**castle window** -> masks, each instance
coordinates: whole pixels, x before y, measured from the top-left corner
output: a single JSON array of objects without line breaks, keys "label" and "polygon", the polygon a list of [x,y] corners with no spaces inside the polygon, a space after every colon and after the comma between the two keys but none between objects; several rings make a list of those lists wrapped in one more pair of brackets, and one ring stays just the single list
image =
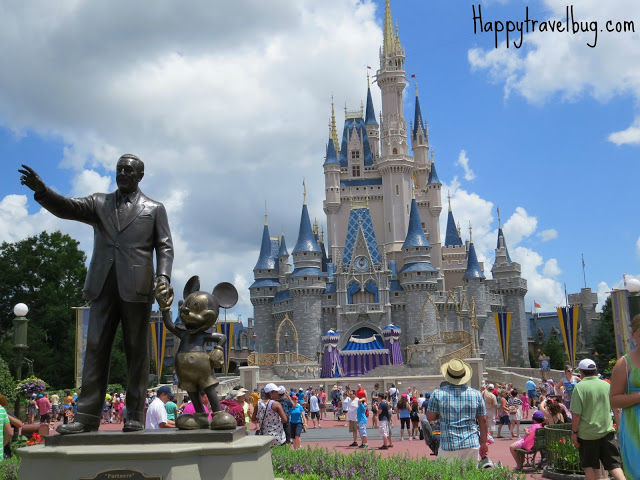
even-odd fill
[{"label": "castle window", "polygon": [[399,195],[399,185],[396,185],[396,195]]},{"label": "castle window", "polygon": [[256,291],[259,292],[260,290],[260,288],[256,288]]},{"label": "castle window", "polygon": [[422,225],[423,231],[426,227],[425,222],[421,222],[421,227]]},{"label": "castle window", "polygon": [[394,292],[394,296],[397,297],[399,296],[399,293],[398,292]]},{"label": "castle window", "polygon": [[388,225],[388,229],[390,233],[391,231],[391,225],[389,221]]},{"label": "castle window", "polygon": [[351,152],[351,158],[354,159],[359,159],[360,157],[360,152],[359,150],[355,150]]},{"label": "castle window", "polygon": [[352,167],[352,176],[355,177],[360,177],[360,166],[357,165]]},{"label": "castle window", "polygon": [[327,299],[328,297],[328,299],[332,299],[332,295],[328,295]]},{"label": "castle window", "polygon": [[409,213],[409,206],[407,203],[406,210],[407,208],[407,213]]},{"label": "castle window", "polygon": [[421,272],[417,272],[417,275],[420,276],[421,276]]},{"label": "castle window", "polygon": [[306,281],[307,279],[307,277],[303,277],[303,280]]},{"label": "castle window", "polygon": [[397,155],[398,152],[397,148],[393,148],[393,154],[396,155]]}]

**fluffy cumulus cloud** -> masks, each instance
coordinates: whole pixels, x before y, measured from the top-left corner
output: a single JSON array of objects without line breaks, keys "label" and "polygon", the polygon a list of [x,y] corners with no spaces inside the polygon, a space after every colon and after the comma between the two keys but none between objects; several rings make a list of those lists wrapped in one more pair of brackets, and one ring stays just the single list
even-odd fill
[{"label": "fluffy cumulus cloud", "polygon": [[[538,236],[543,232],[537,232],[538,220],[521,207],[516,207],[513,212],[501,212],[502,218],[507,218],[503,225],[503,231],[511,259],[521,265],[522,276],[528,281],[528,293],[526,299],[526,308],[531,309],[534,300],[541,305],[543,310],[552,310],[564,302],[563,286],[558,278],[562,272],[557,259],[553,258],[545,260],[540,253],[525,245],[531,237]],[[491,267],[495,259],[495,250],[497,239],[497,219],[493,214],[496,210],[493,203],[463,188],[458,178],[454,177],[450,183],[443,183],[443,195],[450,194],[452,210],[456,222],[460,224],[463,241],[469,240],[468,225],[472,225],[472,235],[479,261],[484,263],[484,274],[491,279]],[[443,240],[446,229],[447,216],[441,215],[440,224]],[[446,205],[447,199],[443,197],[443,204]]]},{"label": "fluffy cumulus cloud", "polygon": [[[372,1],[332,0],[317,2],[240,0],[215,4],[195,2],[146,5],[116,0],[107,3],[65,0],[52,4],[44,0],[7,4],[0,19],[0,55],[11,68],[0,71],[0,124],[19,134],[35,134],[57,139],[65,146],[62,158],[55,159],[71,179],[50,186],[69,196],[114,189],[113,173],[117,157],[128,151],[145,159],[146,172],[141,187],[147,195],[167,203],[176,249],[173,283],[180,289],[190,275],[199,274],[207,288],[220,281],[235,281],[240,293],[239,313],[252,315],[248,292],[262,231],[262,214],[266,199],[272,236],[284,230],[290,245],[295,244],[302,201],[302,178],[306,175],[310,213],[322,220],[323,164],[332,92],[337,106],[358,107],[367,94],[364,64],[377,65],[381,31]],[[0,230],[3,240],[12,241],[48,228],[59,228],[78,237],[84,250],[91,250],[91,229],[59,221],[46,212],[28,213],[25,196],[10,196],[0,200]],[[379,89],[372,89],[375,104],[380,106]],[[342,125],[341,108],[336,108],[338,125]]]},{"label": "fluffy cumulus cloud", "polygon": [[[595,0],[585,0],[573,6],[577,21],[598,21],[597,32],[591,31],[574,35],[563,34],[562,41],[558,41],[558,34],[537,31],[525,35],[525,47],[519,50],[512,48],[483,49],[475,48],[468,50],[468,60],[473,68],[487,72],[495,81],[504,83],[505,97],[517,93],[533,103],[542,103],[556,96],[567,101],[573,101],[585,95],[589,95],[600,101],[606,101],[617,95],[631,95],[637,103],[640,98],[640,51],[637,47],[637,33],[606,33],[606,22],[612,19],[614,28],[618,21],[635,20],[637,31],[640,14],[640,2],[633,0],[613,0],[606,2]],[[640,117],[636,117],[635,121],[626,129],[610,133],[609,140],[618,145],[640,143]],[[563,0],[543,0],[541,11],[546,12],[547,16],[538,20],[555,19],[565,21],[567,2]],[[490,16],[490,10],[485,8],[482,14]],[[596,48],[588,48],[587,43],[594,45],[597,36]]]},{"label": "fluffy cumulus cloud", "polygon": [[469,181],[475,179],[475,174],[469,166],[469,159],[465,150],[461,150],[457,160],[455,164],[462,167],[464,171],[464,176],[465,180]]}]

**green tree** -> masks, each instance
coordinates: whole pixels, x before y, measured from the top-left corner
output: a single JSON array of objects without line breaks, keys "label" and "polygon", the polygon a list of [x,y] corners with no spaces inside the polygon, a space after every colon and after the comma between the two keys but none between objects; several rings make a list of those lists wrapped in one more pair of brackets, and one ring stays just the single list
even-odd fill
[{"label": "green tree", "polygon": [[4,359],[0,356],[0,393],[6,396],[10,405],[11,405],[15,399],[15,380],[11,374],[8,366]]},{"label": "green tree", "polygon": [[555,335],[551,335],[549,339],[544,344],[542,350],[544,354],[550,358],[550,365],[552,369],[563,370],[567,360],[565,349],[563,345],[559,343],[558,339]]},{"label": "green tree", "polygon": [[617,355],[615,343],[613,313],[611,302],[611,296],[609,296],[605,302],[595,334],[592,340],[593,353],[597,352],[596,361],[599,371],[605,373],[611,370],[609,363],[612,359],[616,359]]},{"label": "green tree", "polygon": [[[86,304],[82,297],[83,284],[86,276],[85,255],[78,247],[78,242],[69,236],[57,231],[50,234],[45,232],[14,243],[3,243],[0,247],[0,329],[0,355],[5,358],[16,358],[12,351],[13,341],[12,328],[13,306],[21,301],[29,307],[28,348],[24,356],[33,360],[33,372],[55,388],[73,385],[75,338],[75,311],[71,308]],[[10,364],[14,373],[16,365]]]}]

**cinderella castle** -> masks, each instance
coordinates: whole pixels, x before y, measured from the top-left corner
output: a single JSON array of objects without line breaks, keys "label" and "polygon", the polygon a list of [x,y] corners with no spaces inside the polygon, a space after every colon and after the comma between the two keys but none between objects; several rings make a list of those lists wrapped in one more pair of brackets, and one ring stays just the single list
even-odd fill
[{"label": "cinderella castle", "polygon": [[381,113],[376,117],[369,84],[365,104],[355,111],[346,111],[341,140],[338,136],[333,105],[330,132],[324,160],[325,198],[323,205],[326,214],[327,238],[310,220],[305,198],[300,218],[300,228],[290,256],[284,236],[271,237],[266,218],[250,296],[253,305],[256,351],[262,354],[287,352],[322,363],[322,377],[362,375],[382,364],[402,364],[430,369],[435,373],[441,363],[451,357],[483,356],[487,366],[529,366],[524,298],[528,288],[519,264],[511,260],[500,224],[490,279],[486,277],[475,251],[470,224],[468,239],[463,240],[449,201],[447,226],[443,244],[440,226],[443,194],[429,140],[428,125],[421,112],[417,89],[413,119],[407,127],[403,106],[403,93],[407,85],[404,48],[393,26],[389,0],[385,1],[384,38],[379,55],[380,65],[373,79],[381,91]]}]

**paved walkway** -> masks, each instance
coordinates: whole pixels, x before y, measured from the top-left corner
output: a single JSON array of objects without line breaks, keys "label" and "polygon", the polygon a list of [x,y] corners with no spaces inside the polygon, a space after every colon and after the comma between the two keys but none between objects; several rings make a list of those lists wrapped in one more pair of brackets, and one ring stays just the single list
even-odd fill
[{"label": "paved walkway", "polygon": [[[346,454],[356,451],[358,447],[349,447],[353,440],[352,436],[345,425],[345,421],[335,421],[332,416],[328,414],[327,419],[320,420],[321,428],[309,428],[307,432],[302,434],[302,447],[309,446],[334,450]],[[400,430],[398,425],[394,425],[392,437],[395,446],[387,450],[377,450],[382,444],[381,438],[377,430],[372,428],[370,417],[368,425],[369,432],[368,441],[370,448],[374,449],[375,453],[384,457],[390,457],[396,455],[406,455],[417,458],[426,456],[430,459],[435,459],[425,442],[420,440],[408,440],[405,433],[405,440],[400,442]],[[510,454],[509,447],[516,439],[505,438],[495,439],[495,443],[489,446],[489,456],[494,463],[500,462],[507,467],[515,468],[515,462]],[[100,426],[100,430],[115,431],[122,429],[122,424],[107,424]],[[526,480],[542,479],[542,473],[527,472]],[[52,435],[57,433],[52,431]]]}]

